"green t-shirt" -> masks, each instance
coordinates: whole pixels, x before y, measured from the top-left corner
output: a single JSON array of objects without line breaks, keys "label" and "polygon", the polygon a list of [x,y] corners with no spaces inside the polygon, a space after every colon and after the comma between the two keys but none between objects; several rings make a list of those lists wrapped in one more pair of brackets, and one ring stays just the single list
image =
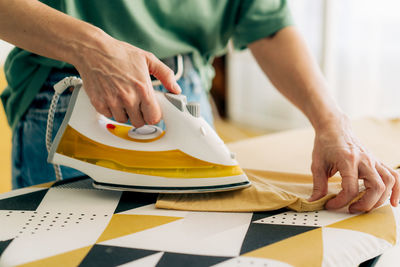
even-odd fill
[{"label": "green t-shirt", "polygon": [[[191,53],[195,68],[200,74],[205,88],[209,90],[214,73],[211,63],[214,57],[225,53],[228,40],[232,39],[235,47],[239,49],[245,48],[249,43],[273,34],[282,28],[292,23],[286,0],[136,0],[43,0],[44,3],[67,14],[97,26],[116,39],[122,40],[140,48],[153,53],[159,58],[167,58],[178,54]],[[5,64],[5,72],[8,84],[1,97],[10,124],[13,129],[26,111],[47,78],[52,68],[63,68],[69,64],[34,54],[16,47],[8,57]]]}]

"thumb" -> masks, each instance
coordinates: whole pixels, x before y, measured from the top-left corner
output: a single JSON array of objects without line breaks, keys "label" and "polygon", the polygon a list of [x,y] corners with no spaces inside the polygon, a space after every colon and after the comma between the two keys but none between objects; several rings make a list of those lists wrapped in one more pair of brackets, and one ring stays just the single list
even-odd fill
[{"label": "thumb", "polygon": [[150,53],[147,57],[147,62],[149,70],[149,73],[161,81],[165,88],[172,93],[178,94],[182,91],[179,85],[177,84],[174,73],[169,67],[162,62],[153,54]]},{"label": "thumb", "polygon": [[313,179],[313,191],[311,197],[307,200],[310,202],[315,201],[323,197],[327,194],[328,188],[328,177],[323,167],[317,166],[319,167],[313,168],[312,167]]}]

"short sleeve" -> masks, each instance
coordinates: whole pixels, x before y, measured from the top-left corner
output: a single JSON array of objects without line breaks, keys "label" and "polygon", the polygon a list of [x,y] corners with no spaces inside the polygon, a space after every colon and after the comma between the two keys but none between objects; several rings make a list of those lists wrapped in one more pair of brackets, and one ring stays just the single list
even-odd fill
[{"label": "short sleeve", "polygon": [[286,0],[243,0],[239,10],[234,32],[232,37],[235,48],[240,49],[246,48],[248,44],[265,37],[272,35],[284,27],[294,24]]}]

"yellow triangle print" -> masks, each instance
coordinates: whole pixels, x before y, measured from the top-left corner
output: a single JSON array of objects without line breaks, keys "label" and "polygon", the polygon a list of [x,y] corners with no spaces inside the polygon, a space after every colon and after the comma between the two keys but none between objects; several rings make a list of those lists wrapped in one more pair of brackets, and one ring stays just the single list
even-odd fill
[{"label": "yellow triangle print", "polygon": [[72,266],[70,267],[78,266],[86,256],[92,247],[93,246],[88,246],[86,247],[85,247],[74,250],[53,256],[28,263],[17,266],[20,267],[32,267],[53,266],[60,266],[67,267]]},{"label": "yellow triangle print", "polygon": [[242,255],[241,256],[255,257],[260,258],[273,259],[278,261],[287,263],[293,266],[305,266],[312,267],[316,266],[320,267],[322,265],[323,255],[323,251],[322,228],[319,228],[312,230],[272,244],[255,250]]},{"label": "yellow triangle print", "polygon": [[360,214],[360,215],[343,220],[327,226],[327,227],[352,230],[370,234],[374,236],[385,240],[392,244],[396,244],[396,223],[394,215],[391,207],[389,204],[376,209],[368,213]]},{"label": "yellow triangle print", "polygon": [[49,182],[47,183],[39,184],[31,186],[31,187],[36,188],[49,188],[56,182]]},{"label": "yellow triangle print", "polygon": [[96,243],[98,243],[123,236],[138,232],[149,229],[172,222],[183,218],[181,217],[158,216],[154,215],[132,215],[118,214],[114,214],[109,223],[107,227],[102,234]]}]

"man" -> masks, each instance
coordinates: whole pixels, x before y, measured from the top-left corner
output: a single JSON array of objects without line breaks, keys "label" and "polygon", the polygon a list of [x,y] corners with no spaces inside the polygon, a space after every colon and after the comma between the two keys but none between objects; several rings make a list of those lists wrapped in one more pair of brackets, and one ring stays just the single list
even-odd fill
[{"label": "man", "polygon": [[[363,179],[366,191],[360,200],[350,205],[350,212],[368,211],[380,205],[391,195],[391,205],[398,205],[400,188],[398,173],[377,160],[362,147],[353,134],[349,122],[328,93],[326,82],[291,21],[285,0],[263,1],[228,0],[180,1],[175,0],[101,1],[48,0],[41,2],[29,0],[0,0],[0,37],[22,49],[15,49],[8,58],[5,69],[9,85],[2,98],[9,121],[13,129],[13,186],[19,187],[42,182],[38,177],[53,179],[45,162],[44,132],[43,113],[48,107],[50,88],[55,81],[72,74],[80,75],[93,105],[99,113],[123,123],[129,119],[135,127],[157,123],[161,117],[161,111],[154,97],[150,74],[160,80],[166,90],[176,94],[191,88],[188,94],[189,99],[197,93],[202,100],[212,78],[211,60],[215,55],[223,53],[230,37],[237,48],[248,47],[265,73],[279,90],[308,117],[316,132],[312,168],[314,180],[314,189],[310,202],[320,198],[327,193],[327,179],[338,171],[343,179],[343,190],[326,204],[327,209],[342,208],[359,194],[358,180]],[[186,75],[177,82],[172,70],[157,58],[170,62],[178,54],[185,54]],[[79,174],[69,169],[64,169],[64,177],[71,177]],[[58,121],[62,120],[64,109],[60,108]],[[70,95],[66,94],[61,102],[67,103]]]}]

